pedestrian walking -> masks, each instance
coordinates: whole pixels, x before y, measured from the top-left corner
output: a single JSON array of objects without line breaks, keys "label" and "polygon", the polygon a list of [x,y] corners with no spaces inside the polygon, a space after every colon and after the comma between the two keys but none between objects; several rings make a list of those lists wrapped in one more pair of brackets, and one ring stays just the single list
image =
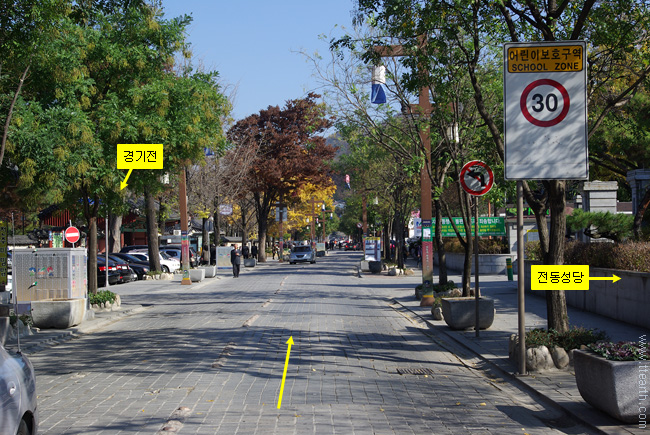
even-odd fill
[{"label": "pedestrian walking", "polygon": [[253,244],[251,248],[251,256],[256,260],[258,260],[258,248],[256,244],[257,243],[253,243]]},{"label": "pedestrian walking", "polygon": [[242,248],[242,254],[244,259],[248,259],[249,257],[249,248],[247,244],[244,244]]},{"label": "pedestrian walking", "polygon": [[240,268],[241,262],[241,253],[236,244],[232,244],[233,249],[231,251],[231,261],[233,268],[233,277],[235,278],[239,277]]},{"label": "pedestrian walking", "polygon": [[273,243],[272,250],[272,258],[275,259],[278,249],[276,245],[274,244]]}]

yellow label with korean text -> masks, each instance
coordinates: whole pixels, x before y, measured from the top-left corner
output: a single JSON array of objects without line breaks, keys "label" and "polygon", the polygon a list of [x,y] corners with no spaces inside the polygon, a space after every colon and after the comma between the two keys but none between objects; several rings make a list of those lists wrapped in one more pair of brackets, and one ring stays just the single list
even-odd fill
[{"label": "yellow label with korean text", "polygon": [[531,265],[531,290],[589,290],[589,265]]},{"label": "yellow label with korean text", "polygon": [[545,44],[538,46],[509,47],[507,51],[507,67],[509,73],[536,73],[571,72],[582,71],[584,54],[582,45],[559,45],[555,46]]},{"label": "yellow label with korean text", "polygon": [[163,169],[163,144],[117,144],[117,169]]}]

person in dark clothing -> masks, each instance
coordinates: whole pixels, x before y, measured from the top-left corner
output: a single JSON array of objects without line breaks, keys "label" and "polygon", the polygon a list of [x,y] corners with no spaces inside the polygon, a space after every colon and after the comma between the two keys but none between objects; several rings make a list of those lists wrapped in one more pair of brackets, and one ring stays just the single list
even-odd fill
[{"label": "person in dark clothing", "polygon": [[239,276],[241,260],[241,253],[236,244],[232,244],[233,249],[231,251],[231,261],[233,268],[233,277],[237,278]]},{"label": "person in dark clothing", "polygon": [[249,249],[248,245],[243,245],[242,250],[241,249],[242,253],[244,259],[248,259],[249,257]]},{"label": "person in dark clothing", "polygon": [[258,249],[256,244],[254,242],[251,248],[251,255],[256,261],[258,258]]}]

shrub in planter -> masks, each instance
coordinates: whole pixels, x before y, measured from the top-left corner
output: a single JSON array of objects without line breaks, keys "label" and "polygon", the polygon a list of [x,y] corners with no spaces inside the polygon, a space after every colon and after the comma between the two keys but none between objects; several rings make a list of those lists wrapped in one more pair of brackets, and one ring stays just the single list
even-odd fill
[{"label": "shrub in planter", "polygon": [[639,422],[640,406],[647,405],[647,398],[642,402],[639,391],[641,379],[645,382],[645,372],[641,372],[641,361],[646,361],[650,355],[650,345],[646,343],[622,342],[617,343],[601,342],[589,346],[585,351],[578,350],[574,352],[574,366],[578,390],[585,401],[594,407],[621,421],[629,423]]},{"label": "shrub in planter", "polygon": [[111,304],[115,302],[116,298],[116,294],[108,290],[102,290],[94,294],[90,293],[88,297],[90,305],[100,305],[107,302]]}]

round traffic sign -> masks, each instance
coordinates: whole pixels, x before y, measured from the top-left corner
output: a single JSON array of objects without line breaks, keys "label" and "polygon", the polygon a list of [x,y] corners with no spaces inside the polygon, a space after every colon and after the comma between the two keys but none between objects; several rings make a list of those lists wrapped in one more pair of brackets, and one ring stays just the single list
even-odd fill
[{"label": "round traffic sign", "polygon": [[[525,88],[520,98],[520,106],[522,113],[527,120],[534,125],[540,127],[549,127],[557,125],[567,116],[570,106],[570,99],[569,94],[565,87],[557,81],[549,79],[540,79],[532,82]],[[529,110],[529,97],[533,90],[540,89],[533,94],[530,101],[531,105]],[[561,102],[555,92],[558,91],[561,97]]]},{"label": "round traffic sign", "polygon": [[66,229],[64,234],[65,236],[66,241],[73,244],[78,242],[80,238],[80,233],[79,231],[76,227],[72,226]]},{"label": "round traffic sign", "polygon": [[477,196],[481,196],[487,193],[492,188],[494,181],[494,176],[490,167],[486,163],[476,160],[465,164],[461,170],[459,180],[463,189],[471,195]]},{"label": "round traffic sign", "polygon": [[357,225],[358,228],[362,228],[363,226],[364,225],[360,222],[358,222]]}]

